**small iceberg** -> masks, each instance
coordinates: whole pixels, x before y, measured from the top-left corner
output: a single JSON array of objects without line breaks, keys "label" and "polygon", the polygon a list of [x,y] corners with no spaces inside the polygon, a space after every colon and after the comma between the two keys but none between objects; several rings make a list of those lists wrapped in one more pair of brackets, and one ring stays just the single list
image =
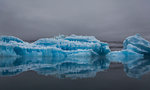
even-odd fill
[{"label": "small iceberg", "polygon": [[141,37],[139,34],[135,34],[137,35],[130,36],[125,39],[123,43],[123,50],[119,51],[113,51],[107,54],[107,58],[111,61],[125,62],[128,61],[141,59],[145,57],[145,56],[149,56],[150,54],[150,42]]},{"label": "small iceberg", "polygon": [[150,55],[150,42],[141,37],[139,34],[136,34],[136,35],[128,37],[128,39],[127,37],[125,41],[124,39],[123,46],[125,50],[130,50],[136,52],[140,54],[146,55]]},{"label": "small iceberg", "polygon": [[18,38],[11,36],[1,36],[0,39],[0,55],[1,57],[10,56],[40,56],[47,57],[45,56],[56,57],[84,57],[98,55],[105,55],[110,52],[110,51],[109,47],[107,43],[101,42],[98,40],[93,36],[79,36],[75,35],[67,36],[62,35],[52,38],[46,38],[40,39],[32,43],[25,42],[22,40]]}]

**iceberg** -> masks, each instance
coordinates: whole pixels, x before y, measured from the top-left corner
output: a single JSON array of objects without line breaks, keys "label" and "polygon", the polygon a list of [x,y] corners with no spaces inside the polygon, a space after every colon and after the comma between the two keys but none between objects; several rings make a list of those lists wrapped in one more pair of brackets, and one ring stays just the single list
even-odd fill
[{"label": "iceberg", "polygon": [[106,57],[111,61],[120,62],[124,63],[128,61],[141,59],[145,57],[145,56],[149,56],[150,54],[150,42],[141,37],[139,34],[135,34],[137,35],[130,36],[125,39],[123,43],[123,50],[119,51],[113,51],[109,53],[108,53]]},{"label": "iceberg", "polygon": [[130,50],[136,52],[140,54],[146,55],[150,55],[150,42],[141,37],[139,34],[135,34],[137,35],[127,37],[124,41],[123,44],[123,48],[126,50]]},{"label": "iceberg", "polygon": [[105,55],[110,52],[110,51],[109,47],[107,43],[101,42],[98,40],[93,36],[80,36],[74,35],[68,36],[60,35],[53,38],[43,38],[31,43],[25,42],[22,40],[18,38],[11,36],[1,36],[0,39],[0,55],[1,57],[10,56],[40,56],[47,57],[45,56],[56,57],[76,57],[87,57],[98,55]]}]

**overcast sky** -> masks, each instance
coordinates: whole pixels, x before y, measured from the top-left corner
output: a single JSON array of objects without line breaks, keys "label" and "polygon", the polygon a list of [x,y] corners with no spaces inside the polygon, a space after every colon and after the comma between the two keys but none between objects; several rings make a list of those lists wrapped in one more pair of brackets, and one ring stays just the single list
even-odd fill
[{"label": "overcast sky", "polygon": [[126,37],[130,35],[132,35],[138,33],[142,34],[145,38],[150,39],[150,0],[0,0],[0,35],[13,35],[25,40],[34,40],[43,37],[50,37],[61,34],[71,35],[69,34],[86,35],[92,35],[97,37],[98,39],[103,40],[112,40],[110,41],[122,40]]}]

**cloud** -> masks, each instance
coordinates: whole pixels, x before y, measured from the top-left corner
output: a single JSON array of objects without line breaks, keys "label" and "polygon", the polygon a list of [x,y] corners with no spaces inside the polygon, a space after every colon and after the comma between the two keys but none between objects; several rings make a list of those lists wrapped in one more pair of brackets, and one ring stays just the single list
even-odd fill
[{"label": "cloud", "polygon": [[14,35],[23,39],[30,40],[39,38],[44,37],[49,37],[54,36],[60,34],[67,34],[67,35],[71,34],[86,35],[93,35],[99,38],[99,39],[116,41],[114,40],[122,40],[129,35],[135,34],[136,33],[140,33],[144,35],[146,37],[150,39],[150,37],[147,37],[150,32],[150,16],[150,11],[149,13],[150,7],[149,5],[150,1],[148,0],[125,0],[127,1],[120,0],[122,1],[114,0],[79,0],[1,0],[0,3],[0,34]]}]

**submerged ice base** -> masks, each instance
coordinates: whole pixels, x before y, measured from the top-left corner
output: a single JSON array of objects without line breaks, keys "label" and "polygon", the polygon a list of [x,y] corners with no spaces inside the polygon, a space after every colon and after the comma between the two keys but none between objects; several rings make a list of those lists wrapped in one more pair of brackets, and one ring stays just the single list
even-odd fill
[{"label": "submerged ice base", "polygon": [[58,57],[56,56],[64,57],[68,57],[77,56],[84,57],[98,55],[106,55],[110,50],[107,43],[105,43],[101,42],[94,37],[92,36],[78,36],[74,35],[68,36],[61,35],[54,38],[46,38],[40,39],[32,43],[24,42],[24,41],[12,36],[1,36],[0,39],[0,56],[45,56]]}]

